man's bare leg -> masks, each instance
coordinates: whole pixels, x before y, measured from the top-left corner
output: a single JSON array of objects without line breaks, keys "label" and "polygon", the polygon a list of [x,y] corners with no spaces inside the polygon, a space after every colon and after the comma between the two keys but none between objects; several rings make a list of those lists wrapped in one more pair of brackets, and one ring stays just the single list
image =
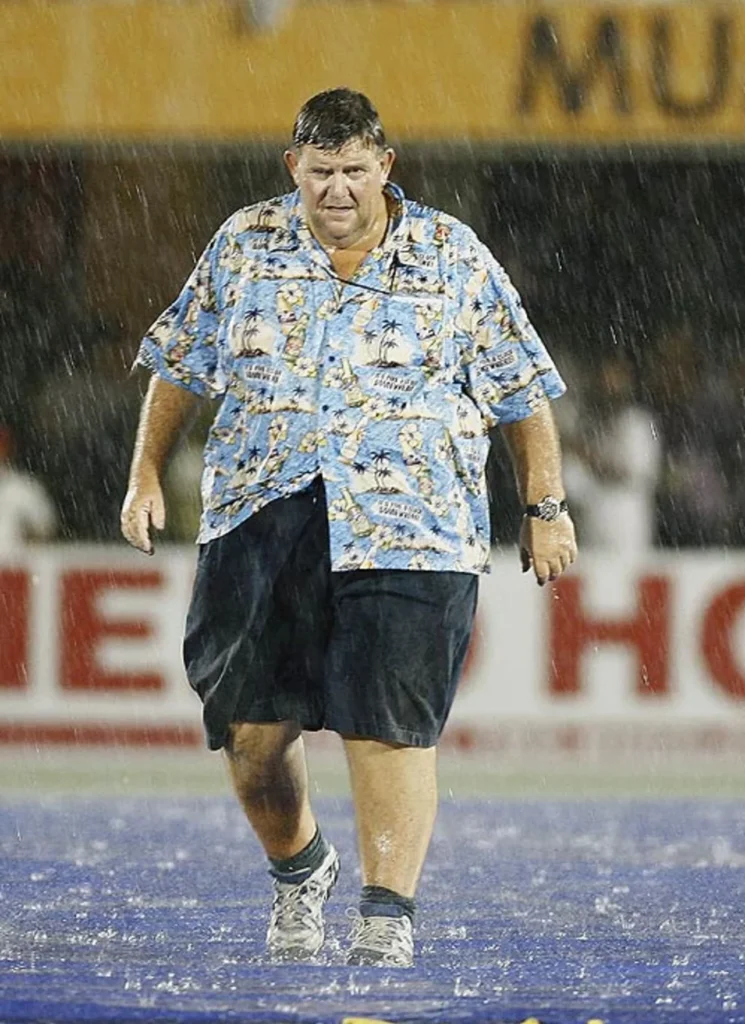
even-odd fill
[{"label": "man's bare leg", "polygon": [[231,727],[231,739],[227,751],[228,765],[237,796],[252,827],[271,862],[271,872],[274,877],[274,894],[266,939],[267,949],[272,959],[305,960],[320,952],[325,936],[323,913],[325,904],[335,884],[339,869],[339,858],[334,848],[326,842],[318,829],[309,803],[307,770],[301,731],[297,723],[286,722],[274,724],[239,723]]},{"label": "man's bare leg", "polygon": [[437,809],[436,747],[420,748],[397,746],[375,740],[344,738],[344,744],[348,762],[355,809],[363,886],[382,886],[408,898],[413,898],[428,849]]},{"label": "man's bare leg", "polygon": [[309,803],[307,769],[301,730],[295,722],[265,724],[241,723],[232,725],[227,760],[235,792],[248,819],[268,857],[279,861],[291,858],[309,844],[316,832],[316,822]]}]

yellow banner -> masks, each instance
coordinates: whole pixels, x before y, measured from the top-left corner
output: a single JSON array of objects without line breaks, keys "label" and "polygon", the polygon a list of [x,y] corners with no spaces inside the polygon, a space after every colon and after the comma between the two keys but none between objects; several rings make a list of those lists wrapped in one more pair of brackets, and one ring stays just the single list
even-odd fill
[{"label": "yellow banner", "polygon": [[413,4],[382,0],[318,0],[297,4],[277,31],[257,32],[247,27],[238,0],[129,0],[0,1],[0,137],[6,139],[186,139],[199,140],[286,139],[298,107],[314,92],[343,83],[366,92],[376,102],[390,136],[402,139],[571,144],[736,142],[745,139],[745,7],[739,4],[680,3],[488,2],[434,0]]}]

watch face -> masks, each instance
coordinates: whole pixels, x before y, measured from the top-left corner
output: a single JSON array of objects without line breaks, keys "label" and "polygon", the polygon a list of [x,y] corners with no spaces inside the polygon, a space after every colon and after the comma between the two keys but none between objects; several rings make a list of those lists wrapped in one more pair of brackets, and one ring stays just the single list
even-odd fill
[{"label": "watch face", "polygon": [[551,496],[547,496],[539,502],[538,506],[540,518],[547,522],[551,522],[557,519],[560,514],[561,508],[561,502],[557,499]]}]

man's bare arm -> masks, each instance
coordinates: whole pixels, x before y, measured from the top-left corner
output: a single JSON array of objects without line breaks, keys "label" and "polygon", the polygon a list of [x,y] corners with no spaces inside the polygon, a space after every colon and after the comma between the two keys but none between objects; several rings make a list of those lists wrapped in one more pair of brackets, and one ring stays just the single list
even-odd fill
[{"label": "man's bare arm", "polygon": [[561,453],[558,434],[550,405],[547,401],[531,416],[517,422],[503,425],[501,429],[508,446],[514,469],[519,496],[523,504],[534,504],[549,494],[560,498],[564,497],[561,467]]},{"label": "man's bare arm", "polygon": [[165,507],[160,480],[167,458],[199,400],[197,396],[154,375],[151,379],[141,410],[130,471],[128,491],[121,511],[121,528],[124,536],[130,544],[148,554],[152,554],[154,549],[150,534],[151,527],[161,531],[165,525]]},{"label": "man's bare arm", "polygon": [[[560,499],[565,497],[561,467],[561,450],[558,434],[550,405],[547,401],[530,417],[501,427],[512,461],[519,495],[523,504],[536,504],[549,494]],[[551,523],[528,516],[523,517],[520,534],[520,552],[523,571],[528,571],[532,566],[538,583],[542,585],[555,578],[573,563],[577,554],[574,526],[569,515],[563,514]]]}]

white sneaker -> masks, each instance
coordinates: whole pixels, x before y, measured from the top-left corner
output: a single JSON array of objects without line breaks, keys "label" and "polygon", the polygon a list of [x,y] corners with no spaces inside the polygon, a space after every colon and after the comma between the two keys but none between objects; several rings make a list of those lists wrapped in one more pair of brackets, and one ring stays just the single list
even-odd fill
[{"label": "white sneaker", "polygon": [[324,906],[336,882],[341,864],[337,852],[333,846],[329,846],[329,851],[320,866],[303,883],[294,884],[274,880],[274,895],[266,940],[267,949],[272,958],[283,960],[306,960],[316,955],[322,947],[325,937],[323,915]]},{"label": "white sneaker", "polygon": [[351,945],[347,958],[347,964],[357,966],[383,966],[407,968],[413,966],[413,932],[411,919],[406,915],[398,917],[384,916],[361,916],[358,911],[352,910],[347,913],[354,921],[350,938]]}]

